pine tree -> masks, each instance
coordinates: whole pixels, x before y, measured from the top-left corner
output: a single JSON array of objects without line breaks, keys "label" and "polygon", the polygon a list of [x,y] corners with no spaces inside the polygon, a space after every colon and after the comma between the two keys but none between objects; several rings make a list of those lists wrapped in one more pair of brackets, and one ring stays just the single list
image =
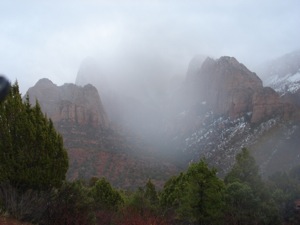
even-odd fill
[{"label": "pine tree", "polygon": [[263,184],[262,185],[262,180],[260,175],[259,174],[259,169],[257,165],[253,156],[252,156],[247,148],[243,148],[241,152],[236,156],[236,162],[231,170],[227,175],[225,178],[225,182],[227,183],[231,183],[236,181],[239,182],[243,182],[247,183],[250,187],[255,187],[259,190]]},{"label": "pine tree", "polygon": [[[227,185],[227,208],[237,213],[233,218],[231,215],[232,223],[238,223],[242,220],[242,224],[279,224],[280,222],[278,215],[278,208],[275,203],[271,197],[270,191],[263,181],[259,173],[259,170],[254,158],[250,153],[248,149],[243,148],[241,152],[236,156],[236,162],[231,170],[225,178],[225,182]],[[252,200],[244,201],[247,199],[251,199]],[[233,214],[230,211],[229,214]]]},{"label": "pine tree", "polygon": [[9,182],[14,186],[23,189],[47,189],[53,187],[59,187],[65,178],[68,167],[68,159],[67,152],[63,146],[63,139],[56,131],[51,120],[44,115],[38,102],[33,108],[29,102],[29,96],[23,103],[17,82],[12,87],[9,94],[5,100],[0,103],[0,182]]},{"label": "pine tree", "polygon": [[95,182],[94,186],[92,186],[90,191],[91,195],[95,202],[96,209],[99,210],[115,210],[117,209],[119,205],[123,203],[123,200],[121,196],[110,184],[105,178],[101,178]]},{"label": "pine tree", "polygon": [[182,213],[188,210],[187,215],[190,215],[191,219],[199,224],[219,224],[223,215],[224,201],[224,193],[225,187],[223,181],[218,178],[216,174],[217,171],[214,168],[210,169],[205,161],[201,160],[199,163],[195,163],[190,165],[186,174],[188,178],[188,182],[183,203],[181,207]]},{"label": "pine tree", "polygon": [[223,216],[223,211],[225,203],[224,196],[225,187],[223,181],[217,177],[215,169],[210,169],[205,161],[202,160],[198,163],[194,163],[189,166],[187,172],[183,173],[176,177],[172,177],[165,185],[160,197],[160,203],[166,214],[173,213],[177,214],[177,217],[186,222],[187,221],[198,224],[218,224],[222,222],[221,220]]},{"label": "pine tree", "polygon": [[158,198],[157,193],[155,186],[150,179],[149,179],[147,183],[146,182],[145,191],[145,197],[149,202],[150,205],[155,206],[156,206],[158,202]]}]

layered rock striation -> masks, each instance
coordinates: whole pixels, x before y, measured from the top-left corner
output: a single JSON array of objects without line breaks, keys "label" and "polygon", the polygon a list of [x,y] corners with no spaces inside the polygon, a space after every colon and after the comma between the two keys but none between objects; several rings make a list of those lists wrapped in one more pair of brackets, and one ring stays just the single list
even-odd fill
[{"label": "layered rock striation", "polygon": [[293,93],[283,94],[270,87],[264,87],[263,83],[257,75],[249,70],[242,64],[232,57],[225,56],[215,60],[208,57],[197,69],[187,71],[195,71],[187,74],[184,92],[186,93],[186,101],[190,103],[185,105],[184,114],[177,124],[181,122],[191,121],[180,138],[185,141],[185,151],[193,154],[191,160],[196,160],[205,157],[210,164],[218,168],[221,174],[225,174],[233,164],[235,156],[243,146],[251,149],[261,168],[262,173],[269,175],[278,170],[288,169],[292,165],[299,163],[298,142],[300,115],[299,98]]},{"label": "layered rock striation", "polygon": [[114,186],[129,189],[144,185],[151,174],[151,178],[157,185],[162,186],[165,180],[178,172],[177,167],[154,156],[150,147],[131,137],[126,136],[128,134],[116,129],[110,122],[102,105],[100,97],[96,88],[90,84],[81,87],[73,84],[66,84],[58,86],[48,79],[45,78],[38,81],[35,86],[29,89],[27,93],[32,104],[36,104],[37,99],[44,113],[53,121],[56,128],[61,134],[64,140],[64,145],[68,151],[69,161],[69,169],[66,177],[71,180],[76,179],[82,179],[87,180],[93,177],[106,177]]},{"label": "layered rock striation", "polygon": [[289,104],[281,99],[278,93],[275,92],[272,88],[264,87],[260,78],[254,73],[247,69],[244,65],[240,63],[233,57],[224,56],[216,60],[209,58],[205,60],[199,70],[187,77],[187,91],[191,93],[187,96],[190,98],[194,98],[194,104],[198,104],[201,103],[206,106],[207,110],[214,112],[217,115],[228,116],[234,119],[242,116],[246,114],[250,115],[250,119],[252,123],[259,123],[275,116],[279,116],[287,119],[291,118],[291,112]]},{"label": "layered rock striation", "polygon": [[70,124],[105,128],[109,128],[109,121],[100,99],[97,89],[93,86],[89,84],[82,87],[77,86],[73,84],[65,84],[61,86],[58,86],[48,79],[45,78],[38,81],[35,86],[29,89],[27,93],[30,97],[31,104],[35,104],[37,98],[40,104],[43,111],[52,119],[54,123],[59,122],[66,122]]}]

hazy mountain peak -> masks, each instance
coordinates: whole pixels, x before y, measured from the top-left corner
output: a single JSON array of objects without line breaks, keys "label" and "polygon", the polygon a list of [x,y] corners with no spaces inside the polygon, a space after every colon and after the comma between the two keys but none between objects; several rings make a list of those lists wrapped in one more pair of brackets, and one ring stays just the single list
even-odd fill
[{"label": "hazy mountain peak", "polygon": [[61,86],[58,86],[52,83],[49,79],[43,78],[37,82],[34,86],[29,89],[27,93],[33,105],[35,102],[35,98],[39,101],[43,111],[45,113],[55,122],[60,122],[64,121],[73,124],[87,125],[97,127],[108,127],[109,122],[101,102],[100,97],[96,88],[91,85],[87,85],[83,87],[68,83]]},{"label": "hazy mountain peak", "polygon": [[300,88],[300,50],[299,50],[284,55],[280,57],[261,66],[259,71],[262,78],[266,86],[270,86],[282,95],[289,93],[293,93],[291,94],[297,93]]},{"label": "hazy mountain peak", "polygon": [[38,86],[42,86],[43,85],[48,86],[55,85],[50,79],[46,78],[41,78],[43,79],[38,80],[36,84]]}]

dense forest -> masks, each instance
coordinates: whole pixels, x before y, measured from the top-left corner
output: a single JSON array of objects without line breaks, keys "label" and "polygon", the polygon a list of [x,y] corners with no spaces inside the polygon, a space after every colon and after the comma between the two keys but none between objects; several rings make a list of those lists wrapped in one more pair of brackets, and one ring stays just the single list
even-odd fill
[{"label": "dense forest", "polygon": [[95,224],[136,225],[198,224],[202,225],[217,224],[254,224],[258,225],[263,224],[300,224],[300,202],[300,171],[300,166],[292,168],[289,172],[279,172],[265,179],[261,177],[258,166],[247,148],[243,148],[237,156],[235,163],[231,170],[224,178],[220,178],[216,169],[210,168],[204,159],[198,162],[190,164],[187,170],[167,180],[163,188],[158,190],[150,179],[144,186],[132,191],[115,189],[105,178],[94,177],[89,180],[66,181],[66,174],[68,167],[68,160],[67,151],[64,147],[62,138],[55,129],[51,120],[42,112],[38,102],[32,107],[27,99],[23,101],[19,92],[18,84],[14,83],[7,98],[0,103],[0,210],[1,214],[36,224],[79,224]]}]

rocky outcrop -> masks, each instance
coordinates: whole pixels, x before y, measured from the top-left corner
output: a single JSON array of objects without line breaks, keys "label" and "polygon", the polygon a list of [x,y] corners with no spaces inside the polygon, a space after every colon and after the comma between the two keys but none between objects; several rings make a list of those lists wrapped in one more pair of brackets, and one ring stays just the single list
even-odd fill
[{"label": "rocky outcrop", "polygon": [[64,141],[64,145],[68,151],[69,161],[69,169],[67,175],[68,180],[79,179],[83,179],[88,180],[92,177],[105,177],[116,187],[121,187],[127,189],[132,189],[145,184],[150,175],[155,184],[161,187],[167,178],[177,173],[178,170],[176,166],[157,157],[150,147],[136,139],[127,136],[110,124],[103,107],[98,93],[95,87],[89,84],[82,87],[72,84],[65,84],[61,86],[57,86],[48,79],[42,79],[37,82],[35,86],[29,89],[27,93],[33,105],[37,99],[44,113],[53,120],[55,126],[58,131],[63,137]]},{"label": "rocky outcrop", "polygon": [[190,86],[196,91],[198,101],[205,102],[209,108],[211,110],[215,113],[221,115],[229,115],[233,117],[237,117],[246,112],[251,111],[251,105],[252,95],[258,90],[262,88],[262,82],[256,75],[256,74],[248,70],[245,66],[241,64],[233,57],[221,57],[219,60],[215,60],[208,58],[204,61],[198,73],[193,76],[193,79],[189,79]]},{"label": "rocky outcrop", "polygon": [[265,87],[257,91],[253,94],[252,101],[252,105],[253,111],[251,121],[253,123],[257,123],[261,121],[262,119],[267,118],[267,119],[276,117],[277,116],[283,115],[284,111],[284,105],[280,100],[279,96],[273,89],[269,87]]},{"label": "rocky outcrop", "polygon": [[265,86],[268,86],[272,88],[281,95],[289,95],[291,94],[297,96],[297,91],[299,94],[300,86],[300,50],[292,52],[262,65],[258,68],[258,72],[261,77],[263,81]]},{"label": "rocky outcrop", "polygon": [[43,111],[52,119],[54,123],[65,122],[76,125],[83,125],[95,127],[108,128],[109,122],[104,109],[102,105],[100,97],[97,90],[94,86],[88,84],[83,87],[80,87],[73,84],[65,84],[61,86],[54,85],[50,80],[44,78],[38,81],[35,86],[28,90],[27,95],[29,95],[31,103],[34,104],[36,99],[38,100],[40,104]]},{"label": "rocky outcrop", "polygon": [[[234,58],[226,56],[216,60],[208,58],[198,67],[192,64],[194,70],[190,69],[187,75],[185,88],[186,98],[188,103],[182,111],[184,112],[177,123],[170,123],[181,126],[188,124],[187,129],[180,135],[172,135],[178,139],[178,143],[185,141],[185,152],[193,154],[190,160],[198,160],[203,157],[213,166],[219,169],[221,177],[230,169],[234,162],[235,157],[242,147],[246,147],[250,149],[260,165],[262,174],[269,175],[279,170],[285,170],[289,169],[291,165],[295,165],[299,163],[299,134],[300,104],[298,91],[286,93],[277,92],[270,87],[264,87],[259,77],[248,69]],[[289,87],[295,87],[296,76],[293,76],[292,82]],[[174,126],[171,130],[177,130]],[[194,74],[189,74],[192,70]],[[185,121],[193,121],[189,123]]]},{"label": "rocky outcrop", "polygon": [[225,56],[216,60],[208,58],[204,61],[200,69],[192,75],[187,76],[187,81],[188,91],[192,93],[188,96],[195,99],[194,104],[202,102],[206,105],[208,111],[212,111],[217,115],[228,116],[234,119],[242,116],[246,114],[251,115],[251,123],[258,123],[275,116],[280,116],[289,119],[289,117],[287,113],[289,105],[284,103],[280,98],[280,96],[272,88],[264,88],[262,82],[258,76],[249,70],[242,64],[232,57]]}]

